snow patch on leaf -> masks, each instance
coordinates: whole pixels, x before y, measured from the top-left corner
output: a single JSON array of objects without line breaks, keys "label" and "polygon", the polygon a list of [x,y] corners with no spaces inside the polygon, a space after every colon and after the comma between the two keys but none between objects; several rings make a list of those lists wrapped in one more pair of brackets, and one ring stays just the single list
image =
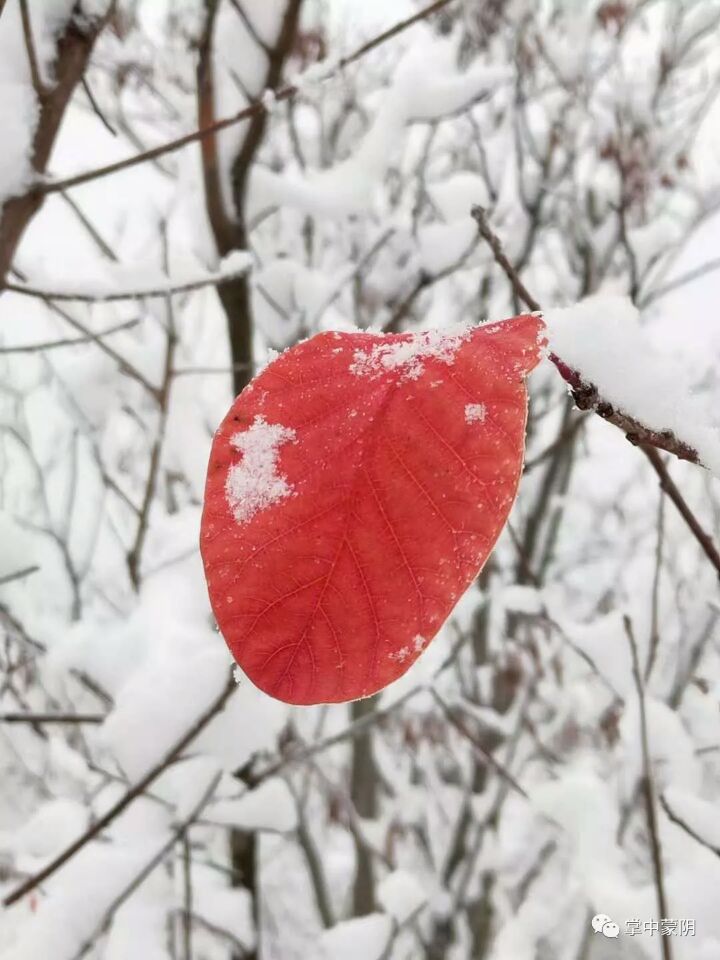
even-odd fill
[{"label": "snow patch on leaf", "polygon": [[465,407],[465,419],[467,423],[484,422],[487,412],[486,405],[483,403],[477,403],[475,404],[467,404]]},{"label": "snow patch on leaf", "polygon": [[257,415],[250,428],[235,434],[231,439],[231,445],[243,454],[242,459],[230,468],[225,485],[226,498],[235,519],[239,523],[245,523],[259,511],[291,495],[293,490],[285,477],[276,471],[280,445],[286,442],[294,442],[296,435],[294,430],[278,424],[268,424],[263,416]]},{"label": "snow patch on leaf", "polygon": [[390,371],[401,371],[403,380],[417,380],[424,372],[426,360],[433,359],[451,366],[459,348],[469,335],[471,327],[467,325],[459,325],[447,330],[432,330],[407,336],[400,340],[394,338],[386,343],[376,343],[369,349],[355,351],[350,369],[354,375],[373,378]]}]

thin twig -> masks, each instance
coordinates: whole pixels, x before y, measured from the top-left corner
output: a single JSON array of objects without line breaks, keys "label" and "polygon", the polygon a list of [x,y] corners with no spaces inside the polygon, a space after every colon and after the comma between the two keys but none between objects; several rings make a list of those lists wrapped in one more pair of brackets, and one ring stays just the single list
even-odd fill
[{"label": "thin twig", "polygon": [[230,0],[231,4],[237,13],[246,29],[252,39],[265,53],[269,55],[271,49],[267,43],[262,39],[247,13],[242,5],[241,0]]},{"label": "thin twig", "polygon": [[720,258],[715,258],[681,275],[675,279],[651,291],[644,297],[640,299],[639,303],[640,307],[644,307],[654,302],[663,297],[667,294],[714,271],[720,270]]},{"label": "thin twig", "polygon": [[659,601],[663,556],[663,549],[665,525],[665,492],[661,490],[658,504],[656,545],[655,554],[655,568],[653,578],[651,601],[651,614],[650,635],[648,647],[648,656],[645,668],[644,681],[648,682],[654,667],[660,640],[659,617]]},{"label": "thin twig", "polygon": [[670,820],[679,827],[698,843],[707,849],[716,856],[720,858],[720,847],[712,844],[703,838],[684,820],[676,813],[671,808],[664,794],[659,794],[659,801],[664,811]]},{"label": "thin twig", "polygon": [[183,942],[183,960],[192,960],[193,951],[192,946],[192,929],[193,925],[192,916],[193,895],[192,886],[192,868],[190,843],[185,830],[182,839],[183,885],[184,904],[181,915]]},{"label": "thin twig", "polygon": [[517,298],[523,302],[533,311],[537,312],[541,311],[541,306],[524,285],[516,270],[507,257],[502,246],[500,239],[489,225],[485,211],[482,207],[476,205],[471,208],[471,215],[477,224],[479,234],[488,244],[493,253],[495,260],[505,273]]},{"label": "thin twig", "polygon": [[439,706],[444,715],[449,722],[471,745],[476,753],[517,793],[528,800],[528,794],[515,778],[483,745],[467,726],[456,714],[440,695],[434,687],[430,687],[429,691]]},{"label": "thin twig", "polygon": [[670,475],[666,465],[658,451],[652,447],[642,446],[642,450],[659,478],[661,488],[673,503],[683,518],[708,559],[720,577],[720,553],[710,535],[705,531]]},{"label": "thin twig", "polygon": [[24,41],[26,49],[32,84],[37,96],[40,97],[44,94],[44,85],[40,73],[32,31],[32,26],[28,4],[28,0],[20,0],[20,10]]},{"label": "thin twig", "polygon": [[[42,194],[53,193],[113,174],[129,168],[158,158],[250,118],[268,109],[263,101],[256,101],[239,112],[134,156],[60,180],[46,182],[37,185],[36,191]],[[342,69],[358,60],[366,54],[453,2],[455,0],[434,0],[436,1],[380,34],[337,63],[337,70]],[[274,101],[284,101],[296,95],[300,88],[294,84],[288,84],[275,91]]]},{"label": "thin twig", "polygon": [[81,83],[83,89],[87,96],[93,111],[98,117],[103,125],[113,137],[117,137],[118,133],[109,121],[100,107],[95,98],[85,75],[82,76]]},{"label": "thin twig", "polygon": [[[162,383],[157,395],[157,400],[159,411],[159,420],[156,435],[152,446],[144,494],[133,544],[127,554],[127,563],[130,579],[134,589],[139,592],[142,553],[148,528],[150,511],[157,486],[162,452],[169,412],[170,393],[173,380],[172,372],[178,340],[172,297],[167,293],[165,299],[167,323],[166,342]],[[167,236],[163,231],[163,243],[165,254],[165,265],[167,268]]]},{"label": "thin twig", "polygon": [[210,705],[169,750],[161,760],[157,763],[82,834],[42,868],[6,895],[2,901],[3,906],[10,907],[53,875],[79,851],[104,830],[168,768],[195,739],[224,707],[236,688],[235,680],[230,676],[223,689]]},{"label": "thin twig", "polygon": [[288,766],[306,762],[315,756],[344,741],[355,738],[364,732],[368,727],[375,726],[394,713],[404,704],[427,688],[423,684],[413,688],[387,707],[373,712],[355,721],[337,733],[323,740],[302,748],[291,754],[281,757],[257,772],[252,770],[243,772],[244,780],[248,788],[252,788],[272,777]]},{"label": "thin twig", "polygon": [[18,570],[6,575],[0,576],[0,586],[28,577],[40,569],[38,565],[33,565]]},{"label": "thin twig", "polygon": [[[550,353],[549,358],[571,389],[574,400],[580,410],[590,410],[622,431],[628,441],[641,449],[660,478],[662,488],[672,501],[715,569],[720,576],[720,553],[711,538],[704,530],[671,478],[657,450],[662,449],[683,460],[702,465],[697,451],[669,431],[652,430],[622,411],[615,408],[602,397],[595,385],[584,380],[580,373],[567,365],[555,353]],[[500,239],[489,226],[485,212],[480,206],[474,206],[470,213],[477,223],[479,233],[490,247],[499,266],[503,269],[517,297],[533,311],[540,312],[540,304],[526,288],[504,252]]]},{"label": "thin twig", "polygon": [[22,284],[6,283],[3,288],[10,292],[47,301],[65,302],[70,301],[89,303],[107,303],[128,300],[136,300],[150,298],[158,298],[190,292],[231,281],[245,275],[249,269],[247,265],[240,269],[226,273],[220,273],[175,285],[155,286],[130,291],[114,292],[66,291],[43,290]]},{"label": "thin twig", "polygon": [[0,355],[33,353],[86,343],[96,342],[103,338],[124,330],[130,329],[138,325],[139,319],[134,319],[113,326],[94,334],[88,334],[74,338],[64,338],[52,341],[42,341],[37,343],[6,347],[0,347]]},{"label": "thin twig", "polygon": [[40,713],[16,712],[14,713],[0,713],[0,723],[14,724],[25,723],[33,724],[40,723],[71,724],[101,724],[106,718],[105,714],[59,713]]},{"label": "thin twig", "polygon": [[[637,646],[630,618],[625,614],[623,621],[626,634],[631,649],[633,675],[638,697],[642,759],[642,771],[640,786],[644,801],[649,835],[658,913],[658,917],[669,917],[665,885],[664,872],[656,809],[654,780],[652,774],[644,689]],[[669,937],[661,937],[661,943],[663,960],[673,960]]]},{"label": "thin twig", "polygon": [[116,911],[135,891],[145,879],[162,861],[178,842],[184,837],[189,829],[209,802],[216,788],[220,777],[219,773],[212,780],[199,801],[189,815],[175,829],[168,840],[153,856],[143,868],[112,902],[105,912],[102,920],[73,957],[73,960],[81,960],[93,947],[96,941],[108,928]]}]

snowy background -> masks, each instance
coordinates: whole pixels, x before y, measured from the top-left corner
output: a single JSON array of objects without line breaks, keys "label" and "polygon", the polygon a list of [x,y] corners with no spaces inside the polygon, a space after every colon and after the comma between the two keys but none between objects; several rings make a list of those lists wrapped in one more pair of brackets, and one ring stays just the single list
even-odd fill
[{"label": "snowy background", "polygon": [[[720,589],[711,551],[720,538],[720,4],[714,0],[495,0],[435,3],[427,17],[366,50],[364,44],[422,8],[408,0],[0,0],[0,849],[0,959],[259,960],[602,960],[608,958],[715,960],[720,956]],[[197,544],[210,439],[236,393],[276,352],[321,329],[408,331],[501,319],[525,309],[469,214],[481,204],[523,282],[547,311],[553,349],[597,386],[606,402],[696,451],[705,468],[660,454],[687,510],[684,519],[643,453],[600,416],[577,410],[558,371],[546,359],[532,375],[526,465],[518,499],[497,550],[433,643],[404,677],[375,698],[348,705],[288,708],[238,677],[212,619]],[[248,119],[180,147],[174,141],[259,101]],[[614,940],[592,930],[596,913],[619,924]],[[297,93],[272,97],[290,81]]]}]

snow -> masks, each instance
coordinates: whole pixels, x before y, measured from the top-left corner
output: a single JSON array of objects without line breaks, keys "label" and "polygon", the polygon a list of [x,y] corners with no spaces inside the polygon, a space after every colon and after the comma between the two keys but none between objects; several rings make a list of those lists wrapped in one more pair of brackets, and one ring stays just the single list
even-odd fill
[{"label": "snow", "polygon": [[0,205],[9,197],[19,194],[27,187],[31,180],[30,155],[38,113],[36,99],[30,83],[29,70],[24,50],[18,39],[22,34],[22,30],[18,4],[8,4],[0,21],[0,124],[3,131],[3,149],[0,155]]},{"label": "snow", "polygon": [[543,594],[535,587],[519,584],[505,585],[498,593],[498,600],[507,610],[531,616],[541,614],[544,608]]},{"label": "snow", "polygon": [[595,385],[603,398],[651,429],[660,432],[667,430],[696,450],[703,464],[720,478],[720,425],[713,421],[707,405],[697,397],[687,372],[676,358],[660,354],[641,325],[639,312],[627,298],[601,295],[588,298],[573,307],[553,309],[544,313],[550,349],[587,381]]},{"label": "snow", "polygon": [[465,420],[467,423],[484,422],[486,417],[487,411],[486,407],[484,403],[480,403],[476,404],[467,404],[465,407]]},{"label": "snow", "polygon": [[430,330],[422,333],[410,335],[400,341],[395,339],[386,343],[375,343],[367,349],[362,349],[355,351],[350,369],[355,376],[375,378],[389,371],[399,371],[402,380],[416,380],[421,377],[425,369],[424,359],[432,359],[451,366],[459,348],[467,338],[471,329],[468,324],[439,330]]},{"label": "snow", "polygon": [[373,913],[366,916],[345,921],[335,925],[324,932],[320,938],[318,960],[381,960],[390,939],[392,928],[390,917],[378,913]]},{"label": "snow", "polygon": [[398,868],[386,876],[379,884],[377,894],[379,903],[387,913],[393,917],[398,923],[403,923],[420,909],[426,901],[426,895],[416,876],[412,872]]},{"label": "snow", "polygon": [[22,862],[29,863],[35,858],[42,860],[54,857],[87,828],[88,812],[84,805],[78,801],[67,799],[58,799],[49,801],[40,806],[28,822],[11,832],[0,831],[0,847],[14,850]]},{"label": "snow", "polygon": [[457,70],[454,39],[440,40],[424,27],[417,27],[413,42],[394,69],[390,89],[384,92],[369,128],[352,155],[329,169],[314,172],[303,178],[288,176],[278,177],[265,170],[257,171],[256,181],[265,197],[265,201],[287,204],[308,212],[336,217],[363,212],[371,201],[374,193],[401,142],[406,126],[413,122],[433,122],[462,111],[506,81],[509,75],[506,68],[478,64],[463,72]]},{"label": "snow", "polygon": [[29,568],[37,564],[39,557],[38,545],[35,538],[30,532],[25,530],[5,511],[0,508],[0,542],[2,546],[0,553],[0,580],[24,569]]},{"label": "snow", "polygon": [[[94,342],[10,355],[4,348],[72,339],[81,333],[39,299],[6,292],[0,297],[0,571],[38,565],[32,576],[0,586],[0,712],[86,712],[107,717],[103,723],[0,723],[0,896],[81,834],[178,741],[226,684],[233,664],[212,617],[197,546],[209,445],[232,400],[228,322],[216,289],[218,279],[249,270],[255,364],[321,330],[380,330],[424,274],[433,278],[404,313],[400,330],[422,337],[358,339],[356,388],[393,376],[441,391],[454,348],[442,338],[515,312],[511,289],[467,212],[474,202],[483,206],[514,263],[529,246],[521,277],[543,305],[571,305],[587,288],[612,306],[549,311],[553,348],[638,418],[715,449],[720,379],[719,270],[651,299],[652,291],[712,260],[719,241],[720,100],[710,101],[718,41],[700,37],[653,107],[659,55],[689,39],[713,14],[673,0],[635,6],[621,33],[575,2],[507,4],[497,32],[475,45],[482,4],[466,4],[461,18],[433,17],[338,71],[340,58],[418,7],[412,0],[304,4],[303,32],[319,29],[328,55],[318,62],[294,46],[283,76],[300,76],[301,95],[273,107],[247,192],[248,250],[221,261],[209,228],[198,144],[45,199],[12,259],[30,287],[91,298],[57,306],[93,333],[134,320],[104,343],[155,385],[162,382],[169,288],[201,285],[172,299],[177,343],[164,432],[155,399]],[[567,458],[552,456],[568,398],[556,370],[545,363],[532,379],[528,439],[535,468],[523,477],[511,521],[485,569],[434,636],[384,646],[411,669],[377,698],[384,719],[368,728],[380,782],[374,816],[353,817],[354,706],[291,708],[264,695],[239,671],[226,708],[118,819],[37,889],[0,914],[0,956],[72,960],[112,903],[217,780],[215,793],[190,833],[193,956],[214,960],[253,949],[258,905],[262,956],[287,960],[401,960],[447,932],[454,960],[471,955],[468,916],[455,900],[467,874],[466,903],[477,903],[489,881],[493,922],[485,951],[491,960],[577,960],[593,914],[651,919],[657,910],[643,809],[626,814],[641,768],[638,704],[622,614],[631,615],[643,667],[651,645],[655,598],[660,638],[646,697],[653,776],[674,811],[704,838],[718,846],[720,649],[718,645],[717,578],[669,501],[665,502],[661,565],[654,599],[660,491],[636,450],[598,417],[586,417]],[[194,0],[145,0],[99,37],[86,81],[119,136],[106,131],[78,82],[52,151],[48,179],[58,180],[185,135],[197,127],[196,65],[203,6]],[[180,842],[117,911],[91,953],[106,960],[183,955],[184,847]],[[672,938],[675,960],[715,960],[720,954],[720,861],[658,809],[670,915],[696,919],[697,936]],[[6,0],[0,19],[0,202],[33,181],[29,157],[37,116],[16,0]],[[216,115],[227,116],[265,95],[267,60],[231,3],[223,2],[214,34]],[[611,152],[621,118],[635,198],[627,212],[627,236],[640,274],[640,317],[622,299],[631,285],[627,250],[618,241],[622,184]],[[717,540],[717,482],[707,471],[669,461],[673,476],[704,528]],[[28,0],[43,78],[55,79],[55,39],[74,0]],[[447,723],[430,690],[463,716],[531,797],[517,796],[491,768],[476,776],[476,747]],[[282,511],[293,438],[268,414],[264,470]],[[255,836],[261,903],[231,882],[230,840],[235,829]],[[592,936],[586,960],[656,960],[657,938]],[[485,422],[467,398],[447,424],[448,445],[502,425],[502,403],[487,397]],[[352,919],[357,837],[371,844],[376,914]],[[296,820],[302,811],[330,897],[333,927],[324,932]],[[284,0],[242,0],[262,38],[272,42],[282,21]],[[234,216],[230,169],[247,122],[216,138],[227,213]],[[127,575],[155,449],[158,478],[149,503],[137,591]],[[543,586],[519,584],[517,551],[549,486],[529,563]],[[392,520],[418,508],[414,499],[383,483],[378,491]],[[444,468],[442,444],[426,448],[408,420],[407,454]],[[430,602],[422,536],[401,544]],[[455,530],[465,530],[459,508],[438,486],[437,506]],[[396,585],[377,599],[382,629],[392,630]],[[444,876],[461,823],[469,825],[455,875]],[[358,546],[363,566],[375,563],[369,526]],[[117,259],[107,256],[67,200],[74,202]],[[253,790],[237,774],[276,769]],[[323,600],[342,610],[343,555],[337,589]],[[77,0],[86,16],[108,0]],[[704,121],[693,128],[691,115],[706,97]],[[492,464],[479,456],[472,471],[483,478]],[[136,303],[105,298],[158,292]],[[242,449],[228,447],[231,460],[249,466]],[[359,639],[351,625],[341,639],[350,649]]]},{"label": "snow", "polygon": [[677,785],[666,788],[664,796],[671,811],[693,830],[705,843],[720,850],[720,823],[718,819],[716,805],[683,788],[683,786]]},{"label": "snow", "polygon": [[214,821],[249,830],[257,830],[287,832],[294,830],[297,825],[297,811],[295,802],[286,783],[278,778],[271,778],[253,790],[236,799],[219,800],[211,807],[211,816]]},{"label": "snow", "polygon": [[101,302],[105,300],[126,297],[139,299],[145,296],[159,296],[172,291],[211,285],[243,275],[249,271],[252,264],[252,257],[244,251],[234,251],[220,260],[215,271],[200,267],[192,258],[186,258],[184,262],[176,263],[171,275],[158,268],[143,263],[118,265],[106,262],[101,264],[101,273],[98,277],[75,280],[64,275],[43,274],[31,264],[26,264],[25,269],[32,279],[25,284],[17,284],[21,291],[24,286],[44,296],[58,295],[68,299],[90,299]]},{"label": "snow", "polygon": [[221,646],[201,644],[195,649],[177,634],[169,636],[153,650],[142,670],[137,670],[121,688],[115,699],[115,705],[102,727],[101,735],[104,743],[113,749],[123,769],[134,779],[139,778],[157,763],[182,735],[187,726],[186,712],[176,709],[177,704],[185,703],[192,704],[192,713],[197,719],[219,694],[226,680],[229,667],[227,655]]},{"label": "snow", "polygon": [[231,445],[242,454],[242,459],[230,467],[226,482],[226,497],[234,518],[239,524],[247,522],[258,512],[267,508],[292,494],[292,489],[285,477],[277,473],[278,460],[281,444],[294,441],[296,431],[278,424],[268,424],[262,416],[257,415],[252,425],[245,431],[236,432],[231,439]]}]

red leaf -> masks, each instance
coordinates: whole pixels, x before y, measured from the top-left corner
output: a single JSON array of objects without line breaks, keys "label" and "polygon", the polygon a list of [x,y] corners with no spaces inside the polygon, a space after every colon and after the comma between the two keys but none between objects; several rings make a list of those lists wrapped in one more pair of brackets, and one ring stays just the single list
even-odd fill
[{"label": "red leaf", "polygon": [[443,624],[458,598],[479,572],[499,536],[515,497],[522,466],[527,405],[524,377],[538,362],[542,321],[536,316],[521,316],[501,323],[450,333],[401,334],[323,333],[295,347],[271,363],[238,397],[215,435],[209,462],[200,546],[215,617],[235,659],[256,685],[278,699],[299,704],[345,701],[373,694],[404,673]]}]

